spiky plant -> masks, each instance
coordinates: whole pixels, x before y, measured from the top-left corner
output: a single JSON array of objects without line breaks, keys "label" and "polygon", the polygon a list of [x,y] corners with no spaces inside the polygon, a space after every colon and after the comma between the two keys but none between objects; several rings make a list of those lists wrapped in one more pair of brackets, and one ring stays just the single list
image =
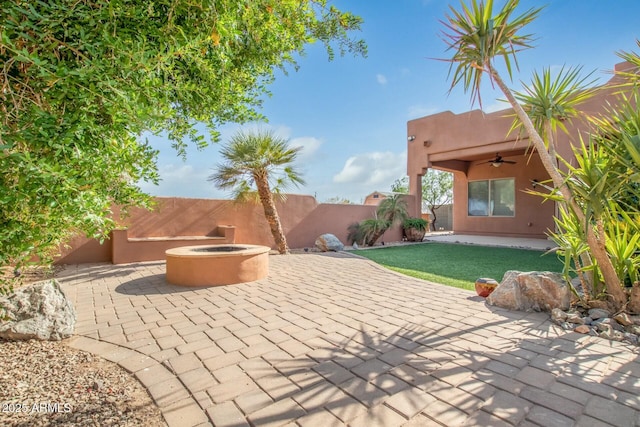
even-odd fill
[{"label": "spiky plant", "polygon": [[557,165],[555,154],[549,151],[543,138],[527,113],[506,84],[496,67],[495,61],[502,58],[509,77],[512,77],[513,67],[518,67],[516,53],[532,47],[533,36],[529,34],[520,34],[523,29],[538,17],[542,8],[531,8],[519,15],[515,14],[520,0],[507,0],[502,8],[494,13],[492,0],[470,0],[470,7],[462,1],[460,11],[450,7],[451,12],[443,23],[447,29],[443,32],[443,38],[453,53],[452,58],[445,60],[450,62],[451,89],[461,83],[465,90],[471,92],[472,103],[477,99],[481,105],[480,90],[483,76],[487,75],[492,83],[495,83],[506,97],[513,109],[559,194],[564,205],[575,213],[579,222],[586,231],[587,241],[591,254],[601,270],[611,305],[617,310],[621,309],[628,300],[606,250],[606,235],[596,231],[575,199],[572,191],[566,183]]},{"label": "spiky plant", "polygon": [[282,254],[288,254],[289,250],[274,200],[274,194],[284,198],[283,190],[291,185],[299,185],[305,183],[300,174],[292,165],[302,147],[290,147],[287,140],[279,137],[270,131],[241,132],[235,134],[228,143],[221,150],[221,154],[225,162],[217,167],[217,171],[207,179],[221,189],[230,189],[236,201],[245,201],[258,199],[263,206],[264,214],[274,238],[278,251]]}]

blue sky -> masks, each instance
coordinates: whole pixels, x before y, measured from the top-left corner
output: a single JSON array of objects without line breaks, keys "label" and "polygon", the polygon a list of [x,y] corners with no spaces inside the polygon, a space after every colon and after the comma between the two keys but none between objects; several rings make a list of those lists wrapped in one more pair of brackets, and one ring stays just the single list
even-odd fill
[{"label": "blue sky", "polygon": [[[365,21],[359,34],[368,43],[368,58],[344,56],[329,62],[323,46],[310,45],[299,63],[300,69],[285,75],[279,72],[261,111],[268,119],[268,123],[248,125],[272,130],[302,149],[297,166],[306,180],[306,186],[290,189],[291,193],[315,195],[320,203],[334,197],[346,198],[358,204],[372,191],[388,191],[393,181],[406,175],[406,124],[408,120],[448,110],[458,113],[471,109],[470,99],[460,86],[449,93],[448,63],[432,59],[449,57],[439,33],[445,28],[441,23],[450,4],[459,9],[459,0],[335,0],[331,3],[362,17]],[[593,75],[601,83],[611,77],[607,74],[620,59],[614,53],[621,50],[638,52],[640,1],[636,0],[521,0],[520,12],[535,6],[548,5],[527,30],[536,36],[535,48],[519,53],[520,69],[509,86],[518,90],[531,79],[532,72],[547,67],[582,66],[585,73],[595,71]],[[219,144],[213,144],[204,150],[189,149],[186,161],[182,161],[163,138],[153,136],[148,139],[160,152],[158,164],[162,180],[160,185],[142,184],[143,190],[158,196],[228,198],[230,194],[217,189],[206,179],[220,162]],[[483,90],[483,107],[486,112],[507,108],[487,81]],[[242,126],[226,125],[221,129],[223,143]]]}]

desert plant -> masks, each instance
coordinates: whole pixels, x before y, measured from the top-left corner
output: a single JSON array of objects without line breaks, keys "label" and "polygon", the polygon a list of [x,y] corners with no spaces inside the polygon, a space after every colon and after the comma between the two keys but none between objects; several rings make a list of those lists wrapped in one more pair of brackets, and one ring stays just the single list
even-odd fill
[{"label": "desert plant", "polygon": [[389,220],[373,215],[375,217],[363,220],[360,224],[360,230],[361,230],[364,242],[368,246],[373,246],[382,235],[390,228],[391,224]]},{"label": "desert plant", "polygon": [[365,227],[367,238],[364,243],[372,247],[388,229],[394,225],[401,223],[408,217],[407,204],[403,194],[394,194],[382,200],[377,208],[373,219],[365,220],[362,225]]},{"label": "desert plant", "polygon": [[412,228],[421,231],[426,231],[427,226],[429,222],[422,218],[417,218],[411,217],[406,219],[403,222],[403,228],[405,229]]},{"label": "desert plant", "polygon": [[452,80],[451,89],[461,83],[465,90],[471,91],[472,104],[477,98],[481,105],[480,93],[482,78],[485,74],[497,85],[508,100],[550,177],[563,205],[572,212],[585,232],[590,254],[599,268],[606,287],[608,299],[614,310],[621,310],[628,299],[606,250],[606,235],[600,226],[592,226],[592,219],[586,215],[584,209],[589,209],[589,205],[581,206],[578,202],[576,196],[559,169],[553,146],[548,146],[529,116],[507,85],[495,65],[495,60],[499,58],[503,59],[508,75],[512,75],[513,65],[517,66],[516,53],[532,47],[533,36],[529,34],[521,35],[520,31],[537,18],[542,8],[532,8],[521,14],[514,16],[520,0],[507,0],[501,10],[494,14],[493,9],[493,0],[482,1],[472,0],[470,8],[463,1],[461,12],[450,6],[451,14],[446,16],[444,38],[453,54],[452,58],[446,60],[451,63]]},{"label": "desert plant", "polygon": [[407,204],[403,194],[394,194],[381,201],[374,213],[373,218],[366,219],[360,222],[349,225],[347,240],[351,245],[355,242],[360,245],[364,244],[368,246],[373,246],[388,229],[394,225],[402,223],[408,217],[407,208]]},{"label": "desert plant", "polygon": [[218,171],[209,177],[209,181],[213,181],[220,189],[232,189],[235,200],[242,201],[255,200],[256,194],[263,207],[265,217],[268,223],[278,250],[282,254],[288,254],[289,250],[274,200],[274,194],[284,197],[282,190],[291,184],[296,185],[303,184],[304,180],[292,165],[301,147],[288,147],[288,141],[279,137],[268,131],[258,131],[253,133],[239,132],[233,136],[229,144],[222,148],[221,153],[226,162],[218,167]]},{"label": "desert plant", "polygon": [[429,222],[422,218],[415,218],[411,217],[405,219],[402,224],[404,229],[405,235],[408,241],[422,241],[426,232]]},{"label": "desert plant", "polygon": [[[453,174],[450,172],[432,169],[428,169],[426,173],[422,176],[422,193],[421,197],[422,201],[422,210],[428,209],[432,217],[431,226],[432,230],[435,231],[437,218],[436,214],[437,209],[452,202],[453,198]],[[405,177],[395,180],[391,187],[391,191],[404,194],[409,194],[409,187],[408,176],[403,176]]]},{"label": "desert plant", "polygon": [[355,243],[359,245],[363,245],[365,236],[364,235],[364,231],[359,222],[356,222],[349,225],[347,229],[348,233],[347,237],[347,241],[349,245],[353,245]]}]

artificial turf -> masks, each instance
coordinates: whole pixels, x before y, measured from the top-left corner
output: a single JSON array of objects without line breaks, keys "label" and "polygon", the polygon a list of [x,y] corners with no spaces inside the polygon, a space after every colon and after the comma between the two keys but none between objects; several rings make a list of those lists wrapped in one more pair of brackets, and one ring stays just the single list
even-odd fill
[{"label": "artificial turf", "polygon": [[432,243],[367,249],[354,251],[355,254],[365,257],[392,270],[414,277],[446,285],[470,290],[474,289],[475,280],[482,277],[496,279],[499,283],[507,270],[529,271],[548,271],[561,272],[563,265],[555,253],[546,253],[541,251],[500,247],[492,247],[458,244]]}]

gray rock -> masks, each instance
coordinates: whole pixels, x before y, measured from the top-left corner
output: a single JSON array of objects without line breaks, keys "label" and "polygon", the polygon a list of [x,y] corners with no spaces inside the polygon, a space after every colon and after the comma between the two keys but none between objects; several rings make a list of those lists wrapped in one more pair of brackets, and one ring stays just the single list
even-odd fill
[{"label": "gray rock", "polygon": [[614,330],[620,331],[624,331],[624,327],[617,322],[613,319],[609,318],[602,318],[593,322],[596,326],[599,325],[607,325],[613,329]]},{"label": "gray rock", "polygon": [[517,277],[520,272],[511,270],[505,273],[501,282],[490,295],[486,299],[487,304],[497,306],[511,310],[519,310],[521,305],[521,297],[518,286]]},{"label": "gray rock", "polygon": [[566,310],[570,307],[571,295],[570,288],[561,274],[550,272],[529,272],[523,273],[515,271],[507,271],[500,284],[487,299],[487,303],[512,310],[529,311],[551,311],[555,308]]},{"label": "gray rock", "polygon": [[640,338],[636,335],[628,332],[623,334],[624,336],[624,340],[634,345],[638,345],[639,339]]},{"label": "gray rock", "polygon": [[341,251],[344,249],[344,245],[335,235],[331,234],[323,234],[317,238],[315,242],[315,246],[319,249],[324,252],[331,251]]},{"label": "gray rock", "polygon": [[592,309],[590,309],[588,313],[590,318],[591,317],[594,321],[595,320],[602,318],[607,318],[611,315],[610,314],[607,310],[596,308]]},{"label": "gray rock", "polygon": [[569,313],[567,317],[566,321],[573,324],[580,325],[584,325],[585,323],[584,318],[581,317],[579,313]]},{"label": "gray rock", "polygon": [[565,321],[567,319],[568,315],[567,313],[562,310],[558,308],[554,308],[551,312],[551,320],[558,324]]},{"label": "gray rock", "polygon": [[630,333],[638,335],[640,335],[640,326],[638,325],[630,325],[626,327],[625,326],[625,330]]},{"label": "gray rock", "polygon": [[19,288],[12,294],[7,297],[0,297],[0,306],[4,308],[6,320],[0,320],[0,337],[11,340],[25,340],[29,339],[52,340],[58,340],[72,336],[76,320],[76,312],[73,306],[64,293],[56,280],[35,283]]},{"label": "gray rock", "polygon": [[595,327],[597,331],[602,333],[605,332],[609,334],[613,331],[613,328],[606,322],[599,322],[595,324]]}]

